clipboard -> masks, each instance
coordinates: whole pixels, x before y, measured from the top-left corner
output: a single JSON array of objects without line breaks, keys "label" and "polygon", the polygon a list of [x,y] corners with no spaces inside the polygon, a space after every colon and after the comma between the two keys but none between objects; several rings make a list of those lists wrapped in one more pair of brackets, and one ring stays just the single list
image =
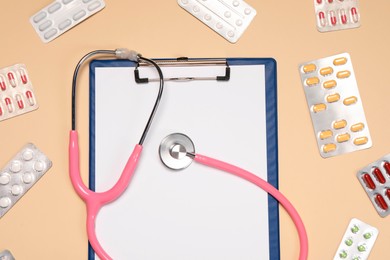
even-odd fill
[{"label": "clipboard", "polygon": [[[176,132],[185,133],[194,141],[196,152],[231,163],[250,171],[278,187],[277,100],[276,60],[270,58],[228,58],[224,59],[207,59],[179,60],[173,65],[166,59],[157,59],[167,80],[159,109],[146,139],[140,161],[130,185],[118,200],[102,208],[96,220],[96,233],[103,247],[116,259],[159,260],[232,259],[280,259],[279,228],[279,213],[277,201],[262,190],[255,186],[228,174],[193,163],[186,169],[177,172],[166,168],[159,160],[158,145],[166,135]],[[103,191],[109,189],[118,179],[131,151],[141,135],[158,91],[157,73],[152,67],[142,66],[127,60],[93,60],[90,65],[90,172],[89,185],[92,190]],[[98,259],[89,245],[89,260]],[[145,82],[136,82],[137,77]]]}]

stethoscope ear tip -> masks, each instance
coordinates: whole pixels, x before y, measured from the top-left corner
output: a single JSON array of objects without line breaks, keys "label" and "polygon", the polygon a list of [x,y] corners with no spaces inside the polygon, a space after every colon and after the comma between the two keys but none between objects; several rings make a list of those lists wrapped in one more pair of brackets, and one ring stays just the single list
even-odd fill
[{"label": "stethoscope ear tip", "polygon": [[192,163],[194,156],[195,152],[195,148],[193,143],[191,139],[187,135],[180,133],[174,133],[165,137],[161,142],[159,148],[159,155],[161,160],[165,166],[169,168],[174,170],[178,170],[186,168]]}]

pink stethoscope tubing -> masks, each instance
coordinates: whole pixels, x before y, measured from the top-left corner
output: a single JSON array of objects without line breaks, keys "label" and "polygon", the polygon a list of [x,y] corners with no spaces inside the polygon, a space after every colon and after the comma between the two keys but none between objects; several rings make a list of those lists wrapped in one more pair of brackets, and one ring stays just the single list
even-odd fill
[{"label": "pink stethoscope tubing", "polygon": [[79,167],[79,153],[78,136],[77,131],[73,130],[70,132],[69,155],[70,161],[69,159],[70,176],[72,184],[76,192],[85,203],[87,210],[87,233],[89,241],[95,252],[101,259],[112,259],[104,250],[97,239],[95,229],[95,219],[100,209],[105,205],[117,199],[126,189],[133,175],[142,150],[142,145],[136,145],[124,168],[122,173],[119,179],[116,183],[110,190],[103,192],[95,192],[86,187],[81,179]]},{"label": "pink stethoscope tubing", "polygon": [[292,219],[295,225],[298,232],[300,243],[300,251],[299,260],[306,260],[308,257],[308,239],[305,227],[298,212],[287,198],[278,190],[270,184],[259,177],[243,169],[227,163],[205,156],[199,154],[195,154],[194,160],[199,163],[214,168],[230,173],[246,180],[256,185],[274,197],[285,209]]}]

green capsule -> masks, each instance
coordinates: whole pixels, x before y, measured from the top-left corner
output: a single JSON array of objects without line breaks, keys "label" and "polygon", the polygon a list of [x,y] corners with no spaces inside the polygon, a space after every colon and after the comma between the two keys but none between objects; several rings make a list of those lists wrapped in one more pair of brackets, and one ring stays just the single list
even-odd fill
[{"label": "green capsule", "polygon": [[350,238],[346,240],[345,239],[345,243],[347,246],[351,246],[353,244],[353,240]]},{"label": "green capsule", "polygon": [[357,248],[359,252],[363,252],[367,250],[366,249],[365,245],[359,245]]},{"label": "green capsule", "polygon": [[370,233],[366,233],[362,236],[366,239],[370,239],[372,236],[372,234]]},{"label": "green capsule", "polygon": [[352,233],[356,234],[357,233],[359,232],[359,227],[356,225],[354,225],[351,229]]},{"label": "green capsule", "polygon": [[346,251],[344,249],[342,252],[340,252],[339,256],[341,257],[339,258],[346,259],[348,255]]}]

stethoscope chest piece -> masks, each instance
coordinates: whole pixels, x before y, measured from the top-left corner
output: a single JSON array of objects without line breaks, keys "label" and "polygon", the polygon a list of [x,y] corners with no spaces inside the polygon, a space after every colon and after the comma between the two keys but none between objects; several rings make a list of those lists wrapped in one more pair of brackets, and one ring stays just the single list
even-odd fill
[{"label": "stethoscope chest piece", "polygon": [[165,137],[160,144],[159,151],[160,158],[164,165],[171,169],[178,170],[183,169],[187,167],[192,163],[195,152],[195,148],[193,143],[191,139],[187,136],[183,134],[179,133],[174,133]]}]

